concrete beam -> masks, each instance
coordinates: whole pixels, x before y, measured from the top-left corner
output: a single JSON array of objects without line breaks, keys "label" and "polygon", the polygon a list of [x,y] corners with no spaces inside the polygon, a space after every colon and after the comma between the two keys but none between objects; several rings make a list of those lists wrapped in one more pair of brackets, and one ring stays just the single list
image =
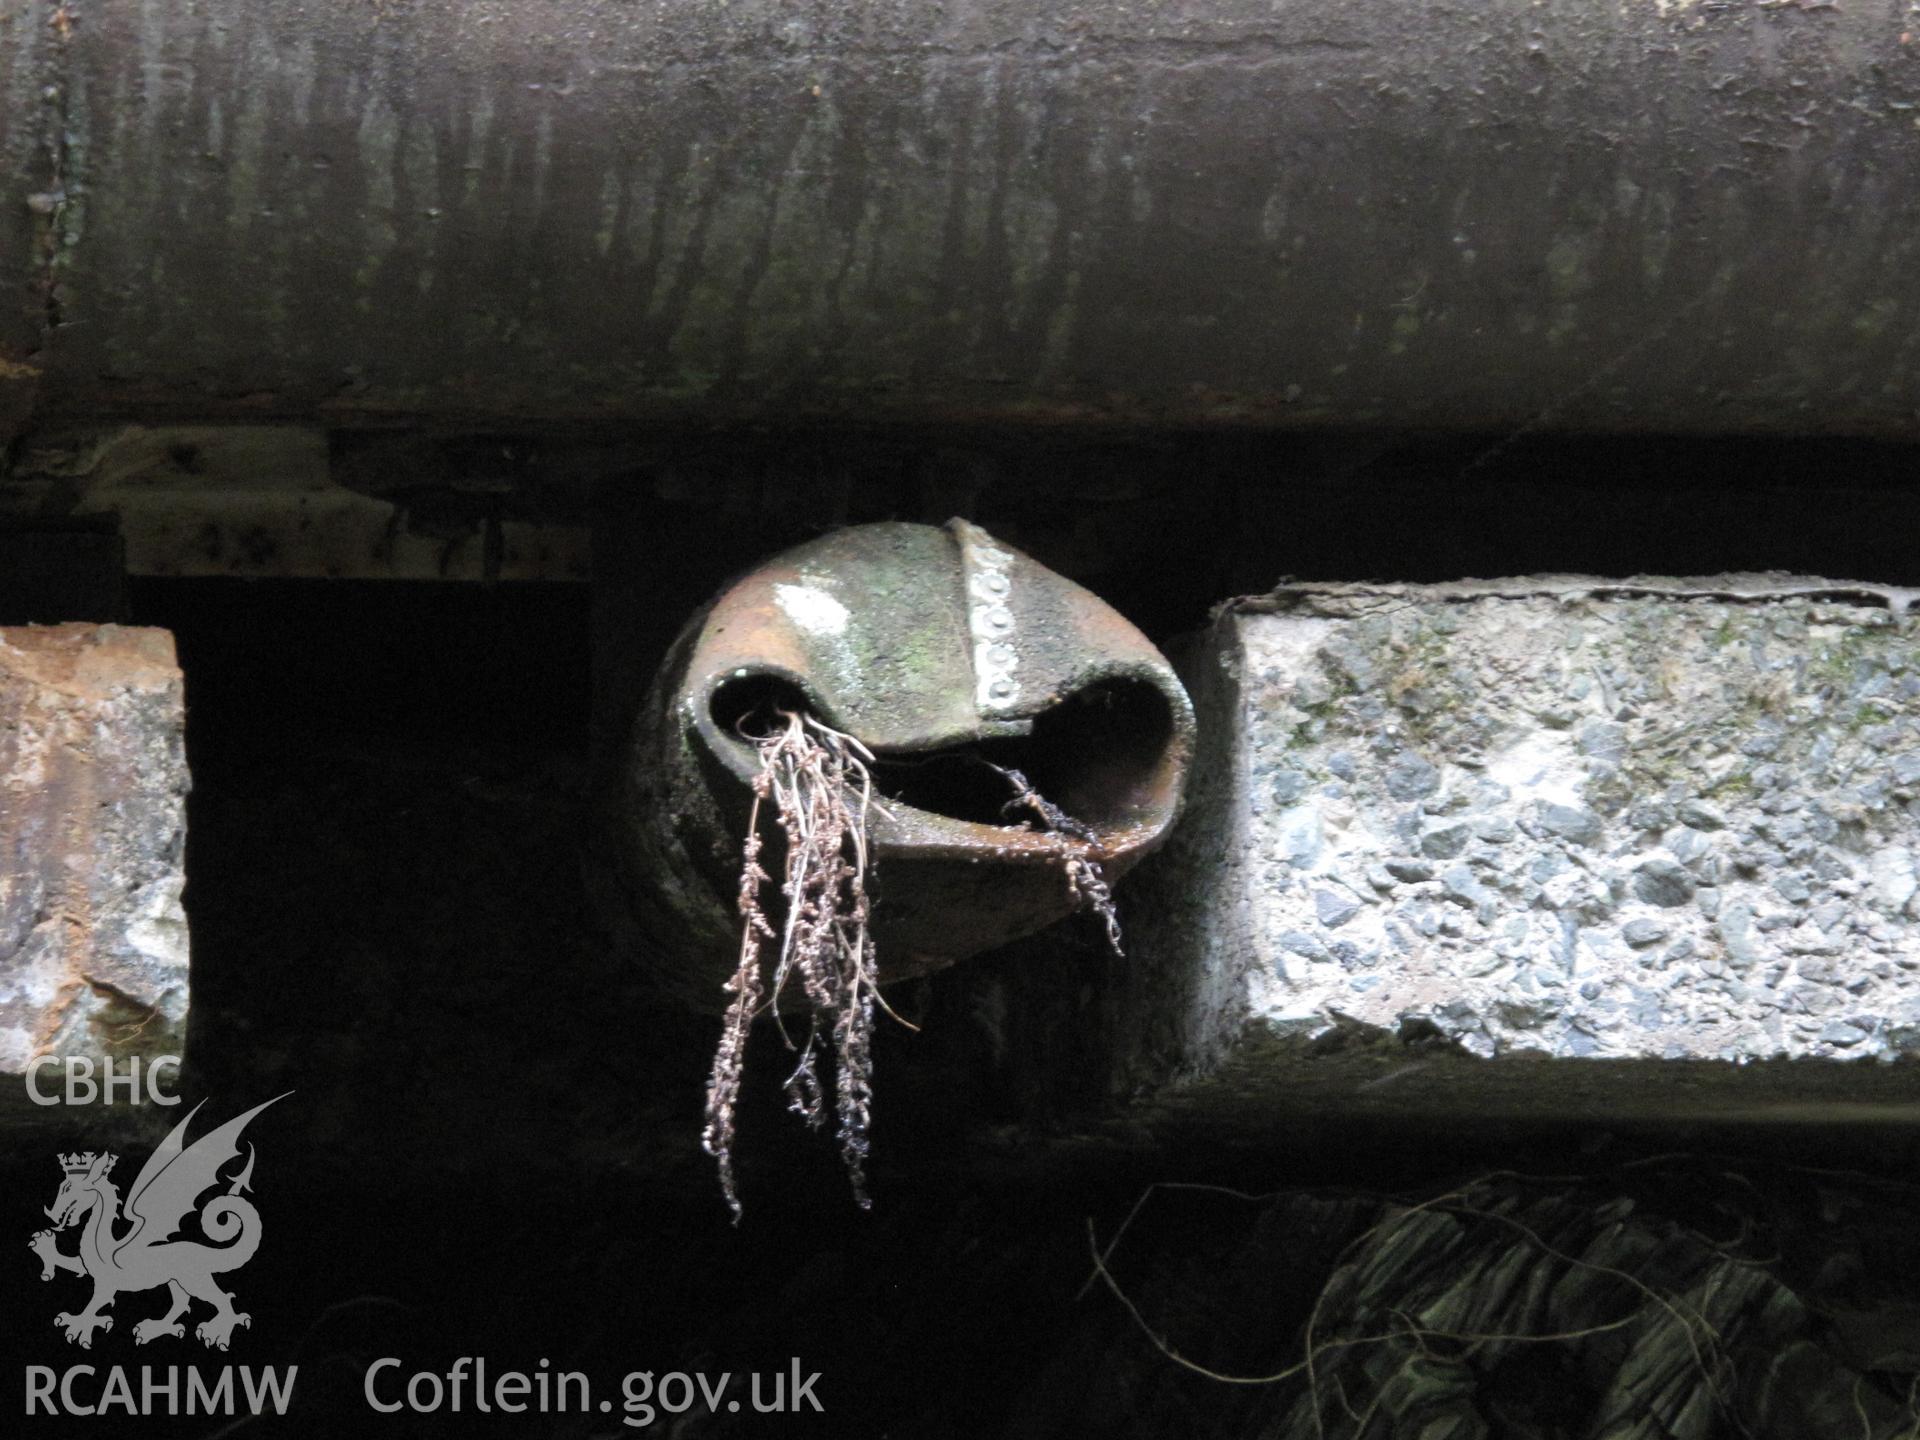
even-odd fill
[{"label": "concrete beam", "polygon": [[1225,609],[1195,664],[1205,766],[1175,845],[1138,896],[1145,975],[1186,973],[1181,987],[1157,983],[1186,1068],[1222,1079],[1257,1112],[1284,1099],[1317,1107],[1691,1119],[1705,1115],[1920,1114],[1920,661],[1910,592],[1821,580],[1725,576],[1696,581],[1539,578],[1442,586],[1294,586]]},{"label": "concrete beam", "polygon": [[587,579],[589,537],[584,523],[555,523],[515,499],[512,480],[485,473],[449,472],[430,440],[334,465],[325,431],[315,426],[261,425],[171,426],[109,425],[23,437],[9,472],[0,476],[0,523],[90,525],[115,544],[117,561],[130,576],[491,581]]}]

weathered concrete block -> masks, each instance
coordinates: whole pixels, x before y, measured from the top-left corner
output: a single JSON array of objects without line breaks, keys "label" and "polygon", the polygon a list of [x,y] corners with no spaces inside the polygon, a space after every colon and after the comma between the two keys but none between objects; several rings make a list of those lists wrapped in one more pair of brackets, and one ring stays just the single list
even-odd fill
[{"label": "weathered concrete block", "polygon": [[146,1056],[179,1052],[188,1008],[188,933],[182,906],[186,770],[182,679],[169,633],[153,629],[71,624],[0,629],[0,1072],[18,1076],[36,1054]]},{"label": "weathered concrete block", "polygon": [[1355,1026],[1442,1036],[1475,1055],[1727,1061],[1920,1054],[1920,650],[1906,592],[1775,577],[1722,577],[1702,582],[1535,579],[1428,587],[1298,587],[1231,607],[1219,620],[1209,661],[1226,682],[1196,689],[1207,726],[1232,732],[1223,775],[1183,823],[1210,841],[1188,852],[1176,884],[1193,887],[1207,965],[1232,964],[1243,1015],[1283,1046]]}]

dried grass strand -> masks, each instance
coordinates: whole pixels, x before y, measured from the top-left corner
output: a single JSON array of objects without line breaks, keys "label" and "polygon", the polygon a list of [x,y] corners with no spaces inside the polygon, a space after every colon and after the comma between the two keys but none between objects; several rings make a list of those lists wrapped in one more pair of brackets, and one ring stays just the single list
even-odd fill
[{"label": "dried grass strand", "polygon": [[[1086,1285],[1100,1284],[1117,1299],[1143,1337],[1175,1365],[1218,1383],[1239,1386],[1271,1386],[1305,1375],[1311,1397],[1316,1433],[1325,1434],[1318,1362],[1333,1351],[1405,1340],[1420,1345],[1435,1339],[1467,1344],[1566,1342],[1644,1324],[1644,1310],[1582,1329],[1541,1333],[1463,1332],[1420,1326],[1402,1315],[1402,1326],[1377,1334],[1318,1338],[1316,1332],[1331,1286],[1321,1289],[1301,1331],[1302,1359],[1278,1371],[1259,1375],[1238,1375],[1215,1370],[1181,1354],[1167,1337],[1155,1329],[1113,1274],[1109,1264],[1120,1243],[1151,1197],[1162,1190],[1191,1190],[1218,1193],[1251,1203],[1275,1197],[1210,1185],[1160,1181],[1142,1191],[1110,1240],[1102,1247],[1091,1216],[1087,1221],[1088,1250],[1093,1269]],[[1426,1200],[1399,1207],[1343,1246],[1331,1267],[1336,1274],[1352,1254],[1425,1210],[1493,1221],[1516,1231],[1531,1245],[1571,1267],[1617,1278],[1651,1301],[1679,1325],[1701,1378],[1723,1418],[1744,1434],[1724,1385],[1729,1367],[1714,1329],[1701,1310],[1678,1297],[1664,1294],[1629,1272],[1567,1253],[1515,1218],[1467,1202],[1476,1190],[1496,1177],[1489,1176]]]},{"label": "dried grass strand", "polygon": [[[707,1092],[703,1146],[717,1161],[723,1195],[737,1222],[742,1213],[734,1158],[738,1104],[752,1022],[770,1011],[783,1041],[798,1056],[783,1085],[790,1110],[815,1129],[826,1124],[829,1091],[820,1074],[822,1049],[831,1049],[834,1074],[831,1089],[839,1150],[859,1205],[870,1206],[865,1177],[872,1109],[872,1030],[879,1002],[877,957],[870,929],[868,825],[874,804],[870,765],[874,756],[857,740],[799,711],[781,710],[774,728],[751,739],[759,760],[743,853],[738,905],[742,919],[741,946]],[[763,896],[770,878],[761,864],[763,812],[769,808],[784,842],[782,922],[777,932],[767,917]],[[804,1038],[797,1042],[781,1016],[780,1005],[790,986],[797,986],[811,1015]],[[777,940],[769,977],[766,947]]]},{"label": "dried grass strand", "polygon": [[1124,958],[1121,927],[1111,888],[1103,866],[1106,852],[1097,834],[1040,794],[1020,770],[983,761],[1006,780],[1015,793],[1002,810],[1009,816],[1025,811],[1046,833],[1056,838],[1062,868],[1074,910],[1093,913],[1102,923],[1109,948],[1116,957]]}]

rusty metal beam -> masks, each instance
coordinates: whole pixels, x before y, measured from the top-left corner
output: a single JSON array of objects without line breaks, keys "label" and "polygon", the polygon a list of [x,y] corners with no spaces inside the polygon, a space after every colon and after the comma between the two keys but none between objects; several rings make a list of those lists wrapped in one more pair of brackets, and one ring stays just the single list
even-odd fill
[{"label": "rusty metal beam", "polygon": [[834,418],[1920,435],[1920,57],[1905,4],[1761,0],[1588,0],[1410,5],[1401,0],[952,0],[763,0],[655,5],[608,0],[212,0],[193,6],[30,0],[0,18],[0,247],[11,303],[0,309],[0,419],[31,388],[43,415],[656,422]]}]

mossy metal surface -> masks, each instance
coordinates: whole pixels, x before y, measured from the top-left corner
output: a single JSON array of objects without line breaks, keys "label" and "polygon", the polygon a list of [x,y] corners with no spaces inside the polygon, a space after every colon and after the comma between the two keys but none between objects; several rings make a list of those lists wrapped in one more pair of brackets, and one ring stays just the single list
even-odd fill
[{"label": "mossy metal surface", "polygon": [[190,7],[34,3],[0,17],[0,201],[0,380],[51,413],[699,421],[747,417],[1916,434],[1920,182],[1911,160],[1920,75],[1906,17],[1885,7],[1578,0],[1445,8],[1373,0],[978,3],[632,4],[622,0],[218,0]]},{"label": "mossy metal surface", "polygon": [[[1081,903],[1059,832],[1027,822],[1006,765],[1052,764],[1058,789],[1105,876],[1117,880],[1163,841],[1178,814],[1193,745],[1192,706],[1170,666],[1139,631],[1095,595],[962,521],[944,527],[888,522],[838,529],[774,557],[732,583],[682,630],[637,712],[621,754],[620,794],[610,800],[609,827],[625,857],[618,880],[661,987],[710,1008],[737,960],[741,855],[763,762],[752,739],[787,711],[810,716],[857,742],[876,777],[861,823],[873,868],[873,927],[885,981],[924,974],[1044,927]],[[1093,715],[1069,744],[1043,738],[1062,714]],[[1004,679],[1009,699],[986,697],[983,678]],[[976,643],[978,622],[1002,623],[991,643]],[[937,772],[960,780],[919,789],[915,778]]]}]

